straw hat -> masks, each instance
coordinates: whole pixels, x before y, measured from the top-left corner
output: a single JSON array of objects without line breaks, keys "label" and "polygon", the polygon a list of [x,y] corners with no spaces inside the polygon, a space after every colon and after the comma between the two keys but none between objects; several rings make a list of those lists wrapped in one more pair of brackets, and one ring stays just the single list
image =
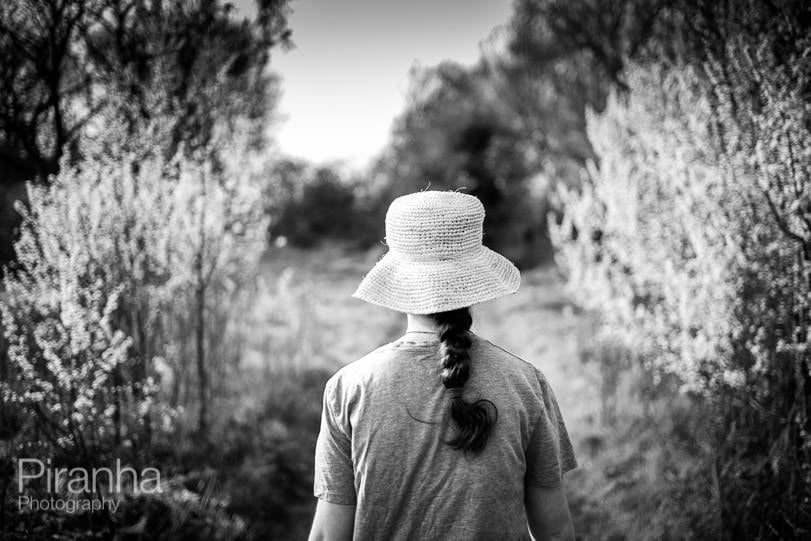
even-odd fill
[{"label": "straw hat", "polygon": [[373,304],[411,314],[429,314],[466,307],[515,292],[521,283],[518,269],[506,258],[482,245],[484,209],[477,197],[453,191],[424,191],[399,197],[392,202],[386,214],[386,244],[390,248],[363,279],[353,296]]}]

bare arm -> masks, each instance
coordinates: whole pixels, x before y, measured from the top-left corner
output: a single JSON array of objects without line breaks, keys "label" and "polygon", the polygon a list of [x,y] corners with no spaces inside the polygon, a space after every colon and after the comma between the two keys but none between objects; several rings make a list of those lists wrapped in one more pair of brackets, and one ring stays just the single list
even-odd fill
[{"label": "bare arm", "polygon": [[525,502],[530,531],[534,538],[539,541],[575,541],[573,526],[564,490],[562,484],[550,488],[526,485],[525,490]]},{"label": "bare arm", "polygon": [[309,536],[308,541],[351,541],[353,534],[355,510],[355,505],[344,505],[331,503],[319,498],[317,505],[312,528]]}]

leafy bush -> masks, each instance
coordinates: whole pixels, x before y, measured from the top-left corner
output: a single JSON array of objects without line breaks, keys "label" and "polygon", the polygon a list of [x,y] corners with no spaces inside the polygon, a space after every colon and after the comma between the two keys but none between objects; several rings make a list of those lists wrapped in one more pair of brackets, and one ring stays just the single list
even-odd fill
[{"label": "leafy bush", "polygon": [[[223,335],[228,313],[263,250],[266,224],[249,148],[240,132],[227,132],[215,144],[221,152],[163,159],[160,148],[136,154],[120,148],[116,153],[107,146],[94,157],[73,166],[66,163],[50,185],[29,185],[29,205],[20,209],[24,217],[22,233],[15,246],[19,262],[6,275],[2,310],[10,373],[1,384],[3,402],[23,409],[26,414],[21,442],[45,441],[45,451],[85,461],[124,448],[141,457],[149,454],[153,433],[169,428],[177,403],[170,403],[170,393],[158,394],[159,384],[171,383],[176,390],[193,382],[200,391],[200,425],[205,426],[209,371],[222,370],[211,359],[227,357],[212,334]],[[189,350],[195,351],[196,382],[186,372]],[[195,349],[186,346],[193,339]]]},{"label": "leafy bush", "polygon": [[[15,245],[18,263],[4,278],[5,298],[2,304],[3,328],[9,347],[10,379],[1,383],[4,402],[23,407],[27,415],[22,442],[40,442],[36,434],[44,435],[42,451],[75,456],[79,461],[106,454],[126,441],[143,450],[150,407],[154,406],[155,383],[154,360],[136,354],[147,346],[145,335],[139,347],[134,345],[134,317],[152,317],[169,300],[167,287],[174,262],[166,248],[169,241],[169,187],[155,163],[142,162],[138,173],[134,173],[132,160],[112,161],[104,163],[85,163],[82,168],[66,166],[52,186],[28,185],[29,208],[21,208],[24,218],[20,238]],[[155,323],[145,319],[141,330],[145,331]]]},{"label": "leafy bush", "polygon": [[374,167],[375,184],[371,189],[384,210],[393,197],[425,189],[446,190],[461,190],[479,197],[487,211],[484,243],[502,252],[521,266],[530,266],[549,259],[551,251],[546,232],[546,197],[550,180],[558,177],[543,168],[551,152],[545,145],[539,146],[529,133],[538,131],[533,124],[538,118],[527,114],[521,92],[526,91],[527,80],[515,76],[517,72],[500,69],[483,59],[475,67],[467,68],[452,62],[444,62],[435,67],[412,70],[409,104],[394,124],[391,144]]},{"label": "leafy bush", "polygon": [[[588,116],[589,136],[599,158],[581,191],[560,190],[566,210],[562,223],[551,226],[561,265],[568,274],[570,292],[583,305],[599,311],[604,322],[600,336],[619,340],[657,379],[675,374],[680,390],[705,403],[705,430],[714,445],[691,456],[697,470],[658,495],[660,520],[685,502],[697,479],[714,479],[713,498],[707,498],[706,516],[677,526],[686,536],[702,530],[697,525],[715,514],[722,525],[717,531],[731,538],[801,537],[811,531],[811,440],[808,435],[809,311],[811,303],[811,161],[806,90],[809,84],[811,40],[797,29],[796,5],[789,2],[766,6],[752,2],[735,9],[695,2],[704,9],[682,12],[697,25],[717,30],[687,37],[704,44],[677,61],[663,60],[631,65],[626,74],[630,92],[610,97],[606,112]],[[685,429],[674,410],[668,435],[677,442]],[[673,526],[661,521],[664,532]]]},{"label": "leafy bush", "polygon": [[269,214],[273,216],[269,231],[272,238],[283,237],[293,245],[301,247],[312,247],[324,240],[343,240],[356,247],[365,248],[382,238],[381,227],[382,221],[376,212],[383,205],[387,206],[388,202],[378,201],[367,201],[362,194],[361,180],[353,177],[346,178],[337,171],[327,167],[312,168],[303,163],[285,161],[275,165],[270,173],[271,178],[266,191],[266,198],[269,202]]}]

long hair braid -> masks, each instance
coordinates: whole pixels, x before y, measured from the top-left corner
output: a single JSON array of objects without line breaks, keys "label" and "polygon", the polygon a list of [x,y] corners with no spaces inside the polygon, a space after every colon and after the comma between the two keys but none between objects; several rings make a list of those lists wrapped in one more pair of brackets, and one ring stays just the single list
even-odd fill
[{"label": "long hair braid", "polygon": [[468,307],[429,315],[438,326],[440,367],[440,378],[450,397],[450,415],[458,431],[454,438],[446,442],[455,449],[477,453],[483,450],[497,418],[497,409],[490,400],[480,399],[474,402],[467,402],[462,396],[464,386],[471,374],[471,360],[469,352],[472,342],[470,332],[472,317]]}]

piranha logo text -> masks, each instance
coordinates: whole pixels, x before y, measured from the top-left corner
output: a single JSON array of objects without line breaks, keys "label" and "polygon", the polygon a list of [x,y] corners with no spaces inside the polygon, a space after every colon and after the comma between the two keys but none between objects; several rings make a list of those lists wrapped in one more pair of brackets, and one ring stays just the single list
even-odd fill
[{"label": "piranha logo text", "polygon": [[32,458],[19,458],[18,463],[18,491],[22,493],[26,483],[38,479],[44,480],[44,490],[49,493],[57,493],[64,489],[72,495],[77,495],[100,492],[109,494],[122,492],[122,487],[130,486],[135,494],[144,493],[149,494],[162,492],[160,481],[160,473],[158,469],[151,467],[145,468],[139,472],[129,466],[121,467],[120,459],[116,459],[115,469],[105,467],[88,469],[79,467],[71,468],[53,468],[50,459],[43,460]]}]

